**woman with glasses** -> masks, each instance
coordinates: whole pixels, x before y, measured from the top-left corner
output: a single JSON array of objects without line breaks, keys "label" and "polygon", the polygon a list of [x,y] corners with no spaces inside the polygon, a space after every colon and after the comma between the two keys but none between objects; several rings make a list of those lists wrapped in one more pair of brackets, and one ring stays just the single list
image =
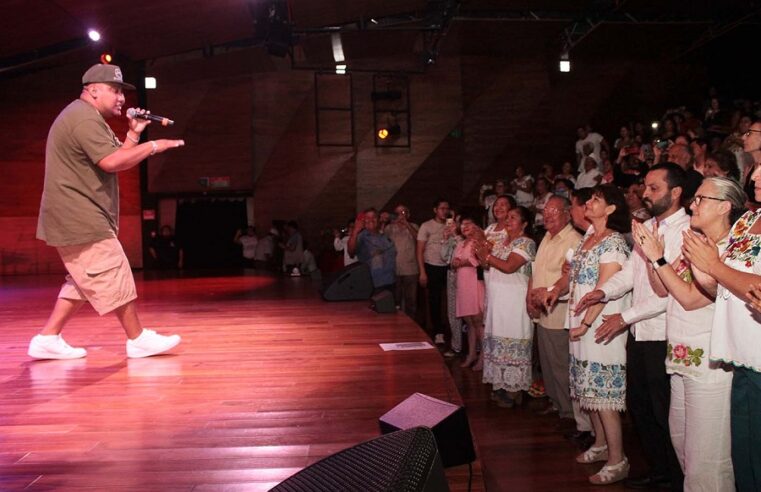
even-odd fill
[{"label": "woman with glasses", "polygon": [[[666,369],[671,376],[671,399],[669,411],[669,424],[672,442],[685,477],[684,490],[735,490],[734,475],[732,467],[730,433],[730,396],[732,380],[732,370],[721,362],[709,360],[715,307],[713,295],[700,284],[707,279],[706,275],[688,262],[683,255],[668,264],[663,258],[664,246],[656,227],[651,231],[644,225],[633,223],[633,235],[652,264],[649,274],[654,289],[660,296],[669,295],[666,311],[667,345]],[[718,245],[719,253],[727,249],[730,227],[744,210],[745,195],[737,181],[723,177],[711,177],[705,179],[692,200],[690,226]]]},{"label": "woman with glasses", "polygon": [[[701,238],[694,234],[686,234],[683,245],[684,257],[696,268],[706,273],[713,282],[700,283],[707,289],[716,288],[716,308],[713,323],[710,354],[711,361],[724,362],[733,366],[734,372],[731,393],[731,426],[732,456],[737,490],[761,490],[761,382],[761,314],[753,308],[753,294],[748,292],[752,285],[761,283],[761,262],[758,255],[761,249],[761,211],[748,211],[731,227],[726,251],[720,255],[715,242],[709,238]],[[755,122],[744,137],[744,147],[746,152],[750,153],[756,164],[751,176],[756,201],[761,201],[761,122]]]}]

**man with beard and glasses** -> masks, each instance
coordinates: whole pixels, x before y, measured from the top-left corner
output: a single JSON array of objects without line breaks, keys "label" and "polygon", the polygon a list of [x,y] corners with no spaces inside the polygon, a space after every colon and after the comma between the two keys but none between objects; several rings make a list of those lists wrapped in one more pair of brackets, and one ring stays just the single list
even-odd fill
[{"label": "man with beard and glasses", "polygon": [[[667,351],[665,314],[668,298],[658,296],[651,287],[648,276],[649,261],[640,247],[640,238],[634,237],[634,249],[625,266],[600,288],[591,292],[581,299],[576,309],[580,311],[592,305],[622,296],[632,290],[632,306],[623,312],[604,316],[604,321],[595,334],[597,343],[606,343],[630,326],[630,333],[627,342],[627,404],[648,465],[648,473],[641,477],[626,480],[626,486],[632,488],[669,487],[673,490],[682,490],[683,475],[671,442],[668,421],[670,398],[670,386],[665,364]],[[683,168],[673,162],[653,166],[645,177],[643,202],[653,218],[644,223],[649,230],[653,230],[653,221],[658,223],[658,233],[665,242],[664,258],[669,264],[681,255],[682,232],[689,228],[689,217],[682,206],[682,194],[687,178]]]}]

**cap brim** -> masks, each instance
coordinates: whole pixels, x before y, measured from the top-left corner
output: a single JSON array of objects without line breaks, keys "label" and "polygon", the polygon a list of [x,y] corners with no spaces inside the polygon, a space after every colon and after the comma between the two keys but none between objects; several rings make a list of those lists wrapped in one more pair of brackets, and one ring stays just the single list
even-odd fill
[{"label": "cap brim", "polygon": [[101,83],[110,84],[122,87],[124,89],[132,90],[136,90],[135,86],[131,84],[123,82],[111,81],[102,81],[100,82],[92,81],[90,82],[84,82],[83,85],[84,86],[95,83]]},{"label": "cap brim", "polygon": [[113,84],[118,85],[125,89],[132,90],[136,90],[136,87],[133,85],[128,83],[120,82],[122,83],[116,82],[108,82]]}]

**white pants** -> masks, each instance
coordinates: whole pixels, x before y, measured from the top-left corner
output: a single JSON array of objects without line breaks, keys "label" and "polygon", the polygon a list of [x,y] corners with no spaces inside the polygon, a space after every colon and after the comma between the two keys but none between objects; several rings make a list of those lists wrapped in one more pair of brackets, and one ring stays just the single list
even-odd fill
[{"label": "white pants", "polygon": [[684,488],[685,492],[706,491],[722,492],[735,490],[734,476],[731,455],[730,400],[732,372],[715,369],[709,377],[695,379],[673,374],[671,378],[671,398],[669,416],[670,434],[674,448],[684,474]]}]

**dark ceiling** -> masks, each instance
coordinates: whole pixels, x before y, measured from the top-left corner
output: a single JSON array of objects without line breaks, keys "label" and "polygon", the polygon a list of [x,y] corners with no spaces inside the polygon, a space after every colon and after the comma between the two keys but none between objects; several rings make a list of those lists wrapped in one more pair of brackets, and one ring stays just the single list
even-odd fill
[{"label": "dark ceiling", "polygon": [[131,60],[148,60],[212,47],[259,43],[264,38],[262,16],[273,2],[286,7],[297,43],[335,28],[358,35],[373,30],[390,32],[400,29],[424,30],[441,25],[442,17],[435,18],[436,12],[446,12],[443,25],[476,38],[461,42],[457,49],[480,49],[478,34],[501,37],[505,31],[519,31],[523,41],[534,28],[537,34],[562,49],[564,40],[576,50],[594,54],[619,52],[635,48],[645,52],[656,52],[666,47],[677,53],[692,53],[718,42],[742,43],[758,31],[760,3],[756,0],[689,0],[601,0],[584,2],[575,0],[474,0],[458,2],[451,0],[132,0],[3,0],[0,4],[0,71],[18,70],[39,60],[83,47],[85,31],[92,26],[103,33],[102,45]]}]

